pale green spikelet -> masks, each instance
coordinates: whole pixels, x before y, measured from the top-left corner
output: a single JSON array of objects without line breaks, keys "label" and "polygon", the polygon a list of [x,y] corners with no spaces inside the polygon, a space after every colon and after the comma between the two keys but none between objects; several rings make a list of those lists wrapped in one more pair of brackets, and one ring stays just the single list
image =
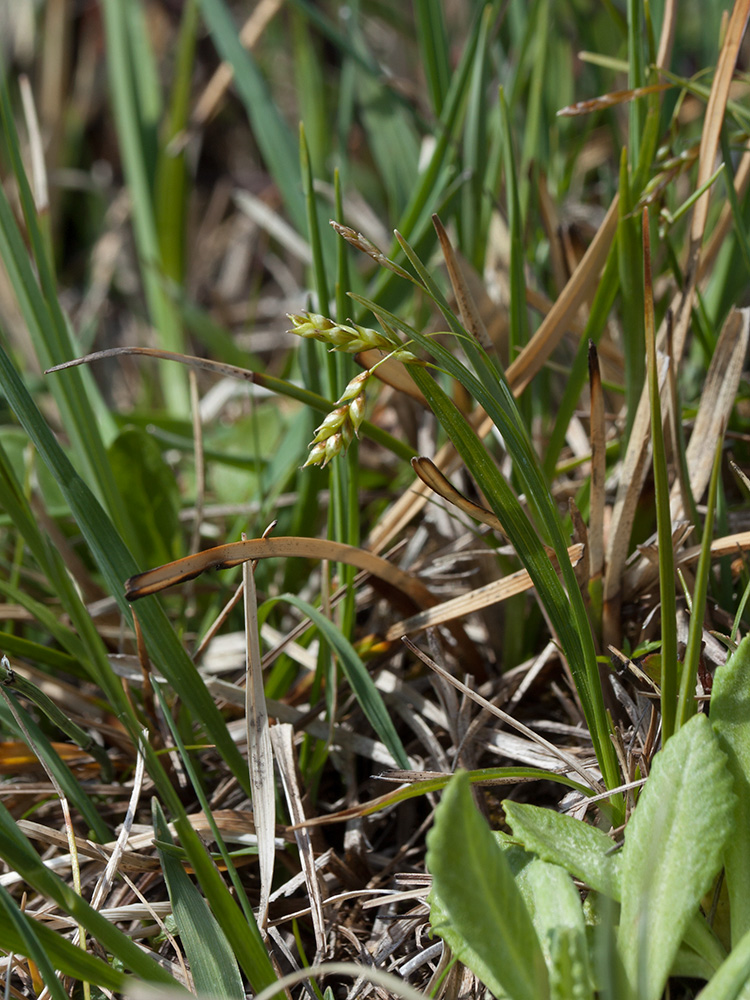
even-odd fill
[{"label": "pale green spikelet", "polygon": [[317,465],[324,467],[335,455],[345,452],[358,432],[364,418],[366,401],[364,387],[372,372],[367,370],[360,373],[351,380],[337,402],[337,406],[327,414],[323,421],[317,428],[310,448],[310,452],[304,466]]},{"label": "pale green spikelet", "polygon": [[408,363],[415,361],[417,357],[378,331],[356,324],[338,324],[323,315],[307,312],[296,314],[287,314],[293,325],[291,332],[302,337],[314,339],[331,346],[332,350],[339,350],[348,353],[357,353],[364,350],[377,349],[387,353],[397,360]]}]

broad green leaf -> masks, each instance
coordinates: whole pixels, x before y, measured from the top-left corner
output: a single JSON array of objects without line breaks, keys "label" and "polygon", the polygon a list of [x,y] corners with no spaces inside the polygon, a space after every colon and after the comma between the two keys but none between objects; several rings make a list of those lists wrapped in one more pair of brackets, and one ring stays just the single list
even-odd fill
[{"label": "broad green leaf", "polygon": [[721,867],[722,856],[733,827],[736,800],[726,759],[706,715],[698,715],[689,720],[654,758],[651,773],[626,830],[620,870],[622,902],[618,946],[631,987],[640,1000],[659,1000],[680,944],[700,902]]},{"label": "broad green leaf", "polygon": [[[160,849],[157,843],[157,848],[179,934],[186,954],[197,993],[210,995],[219,1000],[244,1000],[245,993],[236,959],[226,937],[181,863],[167,851]],[[157,842],[173,844],[167,823],[158,801],[153,800],[154,831]]]},{"label": "broad green leaf", "polygon": [[563,1000],[573,996],[583,998],[592,996],[592,979],[588,956],[585,924],[580,895],[567,871],[558,865],[534,858],[516,876],[516,882],[530,913],[548,967],[551,996]]},{"label": "broad green leaf", "polygon": [[175,545],[179,531],[179,487],[174,474],[163,458],[162,450],[152,434],[141,428],[129,427],[120,433],[108,450],[108,456],[114,477],[122,496],[127,499],[131,520],[142,549],[152,563],[168,562],[178,555]]},{"label": "broad green leaf", "polygon": [[431,900],[433,929],[448,942],[456,957],[474,971],[494,994],[518,1000],[544,1000],[549,994],[548,976],[542,952],[531,917],[516,883],[509,863],[474,804],[468,778],[461,772],[450,781],[436,812],[435,825],[428,835],[427,866],[433,877]]},{"label": "broad green leaf", "polygon": [[337,655],[343,671],[362,709],[378,736],[389,750],[399,767],[409,768],[409,760],[380,694],[370,676],[366,667],[351,645],[331,621],[317,609],[305,601],[291,594],[285,594],[269,600],[261,606],[261,621],[264,612],[280,601],[290,603],[308,616]]},{"label": "broad green leaf", "polygon": [[[503,804],[507,819],[515,838],[523,843],[526,849],[535,853],[542,859],[561,866],[591,888],[614,901],[620,901],[620,852],[613,852],[614,842],[599,829],[565,815],[526,803],[507,801]],[[701,914],[696,913],[686,930],[685,940],[700,957],[704,967],[716,969],[726,957],[722,948]]]},{"label": "broad green leaf", "polygon": [[697,1000],[750,1000],[750,930],[737,942],[731,953],[698,996]]},{"label": "broad green leaf", "polygon": [[560,866],[593,889],[616,900],[620,900],[619,855],[613,852],[614,842],[600,830],[572,817],[529,804],[507,800],[503,805],[506,817],[515,837],[522,842],[526,849],[536,854],[543,860]]},{"label": "broad green leaf", "polygon": [[[727,757],[728,767],[733,779],[737,803],[736,822],[738,831],[750,831],[750,718],[747,702],[750,685],[750,636],[743,639],[735,653],[716,671],[711,699],[710,718],[722,749]],[[730,839],[724,859],[727,887],[730,903],[731,937],[733,946],[750,931],[750,837],[736,836]]]}]

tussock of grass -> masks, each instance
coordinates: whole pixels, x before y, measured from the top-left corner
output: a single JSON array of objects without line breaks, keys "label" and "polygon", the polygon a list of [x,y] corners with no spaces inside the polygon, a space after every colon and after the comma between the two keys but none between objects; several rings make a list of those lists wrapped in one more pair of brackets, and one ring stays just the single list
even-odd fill
[{"label": "tussock of grass", "polygon": [[[356,995],[448,996],[490,988],[520,997],[617,996],[690,996],[688,978],[712,979],[706,997],[729,997],[748,963],[744,837],[730,841],[723,890],[713,881],[732,833],[731,794],[745,816],[746,749],[737,704],[747,653],[725,662],[746,631],[748,520],[747,276],[748,124],[741,46],[749,4],[738,1],[724,24],[710,5],[629,4],[469,3],[259,3],[243,27],[225,0],[188,0],[182,5],[133,1],[82,9],[49,2],[23,45],[24,3],[13,7],[1,100],[3,184],[0,194],[0,654],[0,981],[23,995],[65,996],[75,982],[127,995],[126,977],[238,998],[282,985],[289,997],[351,995],[351,963],[363,973]],[[477,914],[465,905],[462,853],[492,869]],[[685,880],[672,869],[699,816],[710,864],[692,850]],[[652,831],[669,830],[657,881],[647,861]],[[663,933],[659,886],[680,903],[680,922]],[[568,921],[563,934],[542,902],[556,893]],[[727,795],[700,798],[701,767]],[[502,963],[481,934],[502,925]],[[638,941],[639,893],[650,898],[642,914],[651,942]],[[437,889],[428,902],[427,831]],[[715,670],[720,695],[706,720]],[[587,909],[564,869],[583,882]]]}]

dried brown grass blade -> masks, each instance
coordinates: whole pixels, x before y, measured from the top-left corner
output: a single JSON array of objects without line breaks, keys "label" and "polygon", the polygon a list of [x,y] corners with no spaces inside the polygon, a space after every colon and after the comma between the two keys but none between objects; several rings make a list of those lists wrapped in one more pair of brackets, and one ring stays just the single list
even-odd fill
[{"label": "dried brown grass blade", "polygon": [[[211,548],[132,577],[124,583],[127,600],[136,600],[193,578],[210,569],[228,568],[261,558],[294,557],[345,563],[370,573],[373,586],[397,607],[408,613],[435,605],[439,599],[418,579],[371,552],[335,541],[298,536],[248,539]],[[484,665],[476,647],[459,625],[449,625],[450,629],[468,666],[479,676],[484,676]]]},{"label": "dried brown grass blade", "polygon": [[472,518],[489,526],[501,536],[505,538],[505,533],[500,521],[493,512],[472,501],[457,490],[431,459],[422,456],[411,459],[412,466],[419,479],[433,491]]},{"label": "dried brown grass blade", "polygon": [[[720,54],[705,114],[705,125],[702,133],[696,189],[706,183],[713,173],[727,101],[736,63],[750,13],[750,0],[736,0],[732,12]],[[707,219],[710,190],[706,191],[696,203],[691,224],[691,245],[702,241]]]},{"label": "dried brown grass blade", "polygon": [[493,345],[470,290],[462,272],[461,266],[447,233],[439,217],[434,213],[432,219],[442,250],[452,288],[458,307],[462,324],[469,333],[475,338],[485,351],[489,352],[493,351]]},{"label": "dried brown grass blade", "polygon": [[[368,549],[376,553],[383,550],[389,543],[416,515],[426,502],[429,495],[429,486],[418,480],[406,491],[399,498],[380,520],[371,533],[368,543]],[[440,448],[434,459],[436,467],[448,474],[461,466],[462,461],[452,443],[448,442]],[[479,407],[467,418],[480,438],[485,438],[492,428],[492,421]]]},{"label": "dried brown grass blade", "polygon": [[557,111],[556,116],[561,117],[572,117],[584,115],[643,97],[653,93],[663,91],[670,88],[672,84],[655,84],[642,87],[613,91],[603,95],[566,106]]},{"label": "dried brown grass blade", "polygon": [[126,597],[130,600],[139,599],[190,579],[210,569],[230,568],[254,559],[280,557],[294,557],[345,563],[366,571],[408,599],[410,603],[423,607],[436,603],[436,598],[419,580],[371,552],[331,540],[291,536],[249,539],[217,546],[132,577],[125,584]]},{"label": "dried brown grass blade", "polygon": [[[700,500],[709,482],[716,444],[722,428],[726,423],[733,408],[750,340],[750,308],[733,309],[723,327],[710,364],[692,434],[686,450],[686,457],[691,489],[696,502]],[[687,513],[684,509],[678,483],[672,488],[671,505],[673,519],[683,516]]]}]

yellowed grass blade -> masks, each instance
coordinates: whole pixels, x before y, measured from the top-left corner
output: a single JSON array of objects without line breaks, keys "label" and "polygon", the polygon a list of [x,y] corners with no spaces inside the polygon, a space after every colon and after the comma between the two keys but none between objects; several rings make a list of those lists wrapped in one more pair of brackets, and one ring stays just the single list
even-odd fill
[{"label": "yellowed grass blade", "polygon": [[[405,635],[413,634],[426,628],[446,623],[491,606],[529,589],[534,585],[526,570],[521,570],[508,576],[438,605],[391,626],[386,633],[386,639],[393,641]],[[574,567],[579,563],[584,553],[584,544],[576,543],[568,548],[568,554]]]},{"label": "yellowed grass blade", "polygon": [[618,218],[618,198],[616,195],[597,233],[581,261],[560,295],[534,335],[516,359],[512,361],[506,372],[507,379],[515,394],[519,395],[546,362],[577,316],[578,310],[595,288],[597,279],[605,261],[617,228]]}]

